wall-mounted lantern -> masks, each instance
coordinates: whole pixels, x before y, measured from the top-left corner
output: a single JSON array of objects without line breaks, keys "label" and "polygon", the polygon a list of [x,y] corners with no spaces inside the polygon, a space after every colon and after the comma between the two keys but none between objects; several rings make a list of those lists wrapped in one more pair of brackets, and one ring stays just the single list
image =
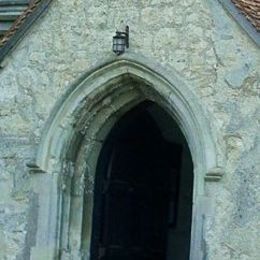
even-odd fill
[{"label": "wall-mounted lantern", "polygon": [[129,26],[126,26],[126,30],[127,31],[123,32],[116,31],[116,35],[113,38],[113,52],[118,55],[120,55],[124,53],[125,52],[125,48],[129,48]]}]

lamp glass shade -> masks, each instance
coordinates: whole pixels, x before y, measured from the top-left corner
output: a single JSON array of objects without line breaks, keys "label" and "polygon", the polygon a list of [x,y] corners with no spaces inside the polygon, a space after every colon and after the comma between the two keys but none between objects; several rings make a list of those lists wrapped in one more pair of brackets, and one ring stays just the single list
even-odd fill
[{"label": "lamp glass shade", "polygon": [[118,34],[117,35],[113,37],[113,52],[117,54],[118,55],[122,54],[123,52],[124,54],[126,42],[125,36]]}]

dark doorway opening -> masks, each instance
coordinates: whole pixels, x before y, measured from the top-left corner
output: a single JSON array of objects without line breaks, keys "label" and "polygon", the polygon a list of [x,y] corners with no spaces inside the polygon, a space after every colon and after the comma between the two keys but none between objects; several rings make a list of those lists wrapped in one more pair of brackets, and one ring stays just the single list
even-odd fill
[{"label": "dark doorway opening", "polygon": [[106,138],[98,160],[95,182],[91,248],[91,260],[176,260],[189,259],[192,204],[193,174],[192,162],[186,142],[179,128],[169,114],[156,104],[149,101],[145,101],[124,115],[116,124]]}]

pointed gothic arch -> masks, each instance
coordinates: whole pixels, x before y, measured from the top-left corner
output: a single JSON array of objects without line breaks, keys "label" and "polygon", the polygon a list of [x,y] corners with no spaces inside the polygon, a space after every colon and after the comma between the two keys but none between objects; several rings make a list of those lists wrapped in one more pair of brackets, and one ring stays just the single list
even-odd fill
[{"label": "pointed gothic arch", "polygon": [[[205,112],[197,97],[187,85],[173,70],[168,71],[157,64],[149,62],[150,66],[146,66],[140,58],[129,56],[125,56],[97,67],[85,75],[75,83],[56,106],[45,127],[37,152],[35,162],[28,165],[32,172],[41,173],[34,178],[35,191],[39,194],[39,205],[38,222],[35,246],[32,250],[32,255],[44,255],[42,259],[54,259],[67,254],[76,259],[88,259],[90,245],[91,217],[83,218],[84,212],[92,210],[93,188],[93,182],[98,155],[104,139],[116,121],[127,111],[144,100],[150,100],[158,104],[172,116],[184,134],[191,152],[194,168],[194,184],[191,259],[203,259],[202,239],[203,241],[202,226],[206,213],[202,203],[206,203],[204,191],[205,180],[215,181],[220,180],[223,173],[221,166],[223,159],[215,144],[214,133],[211,128]],[[82,224],[88,227],[84,239],[82,239]]]}]

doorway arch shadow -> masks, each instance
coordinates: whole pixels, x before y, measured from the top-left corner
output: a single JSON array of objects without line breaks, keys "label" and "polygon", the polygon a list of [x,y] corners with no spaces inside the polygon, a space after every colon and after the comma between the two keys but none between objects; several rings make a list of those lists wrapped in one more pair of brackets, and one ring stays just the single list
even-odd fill
[{"label": "doorway arch shadow", "polygon": [[[39,207],[35,245],[31,251],[32,259],[41,259],[38,255],[42,255],[44,259],[53,259],[71,257],[75,259],[88,259],[90,250],[94,181],[97,161],[103,142],[115,123],[129,110],[145,100],[149,100],[159,105],[175,120],[185,137],[191,153],[194,170],[194,177],[191,242],[190,259],[198,260],[203,258],[203,222],[207,214],[205,204],[212,198],[207,198],[204,191],[205,181],[219,181],[224,173],[221,164],[223,160],[215,144],[215,138],[204,110],[198,98],[173,70],[169,72],[154,62],[148,68],[139,57],[124,56],[95,68],[78,80],[70,89],[55,107],[51,116],[47,122],[37,152],[35,162],[28,164],[32,173],[40,173],[33,176],[34,189],[39,199]],[[84,235],[81,233],[84,225]]]}]

